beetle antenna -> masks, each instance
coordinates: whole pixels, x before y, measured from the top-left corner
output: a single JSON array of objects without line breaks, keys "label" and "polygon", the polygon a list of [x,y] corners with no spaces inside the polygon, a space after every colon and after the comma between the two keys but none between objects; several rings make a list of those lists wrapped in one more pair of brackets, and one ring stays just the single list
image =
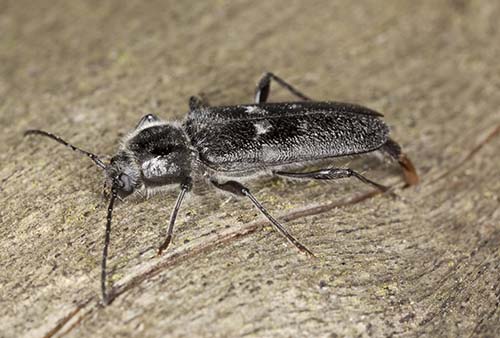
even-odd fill
[{"label": "beetle antenna", "polygon": [[106,169],[106,166],[102,160],[96,155],[90,152],[81,149],[71,144],[64,140],[60,137],[51,133],[41,130],[34,129],[30,129],[25,131],[24,136],[33,135],[40,135],[45,136],[54,140],[70,148],[74,151],[78,152],[87,156],[93,160],[96,165],[102,169]]},{"label": "beetle antenna", "polygon": [[117,191],[112,187],[111,194],[108,209],[104,243],[102,260],[101,269],[101,285],[102,299],[104,304],[107,305],[109,300],[106,291],[106,269],[108,250],[110,239],[112,216],[112,214],[115,200],[117,196]]}]

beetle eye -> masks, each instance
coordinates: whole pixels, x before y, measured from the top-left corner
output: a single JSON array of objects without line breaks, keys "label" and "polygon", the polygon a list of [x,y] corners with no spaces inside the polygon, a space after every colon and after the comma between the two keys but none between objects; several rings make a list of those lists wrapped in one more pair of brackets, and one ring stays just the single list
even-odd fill
[{"label": "beetle eye", "polygon": [[131,192],[133,190],[132,187],[132,183],[130,178],[128,175],[121,173],[118,177],[118,181],[117,179],[120,188],[125,191],[127,192]]}]

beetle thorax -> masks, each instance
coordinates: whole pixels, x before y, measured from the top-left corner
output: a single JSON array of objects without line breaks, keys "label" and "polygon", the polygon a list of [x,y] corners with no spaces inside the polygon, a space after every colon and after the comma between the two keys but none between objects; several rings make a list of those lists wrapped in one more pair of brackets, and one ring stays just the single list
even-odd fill
[{"label": "beetle thorax", "polygon": [[140,173],[140,177],[145,188],[165,186],[182,182],[191,175],[191,164],[193,160],[193,155],[189,145],[189,141],[182,128],[168,124],[153,124],[137,131],[124,143],[122,151],[126,152],[132,156]]}]

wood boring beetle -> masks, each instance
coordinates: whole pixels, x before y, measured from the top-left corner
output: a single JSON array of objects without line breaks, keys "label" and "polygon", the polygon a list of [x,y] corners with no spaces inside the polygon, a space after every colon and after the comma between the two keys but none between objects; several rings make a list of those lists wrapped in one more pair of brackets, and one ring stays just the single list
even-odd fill
[{"label": "wood boring beetle", "polygon": [[[266,72],[258,83],[255,94],[255,103],[230,106],[211,107],[200,98],[190,97],[187,117],[180,123],[166,122],[151,114],[144,116],[131,133],[124,138],[117,153],[107,164],[97,155],[81,149],[48,132],[40,130],[26,130],[25,135],[40,135],[48,137],[92,159],[97,166],[104,170],[110,193],[101,268],[101,291],[104,304],[108,304],[108,295],[106,291],[106,268],[113,208],[116,198],[123,199],[132,194],[146,195],[150,192],[172,185],[179,185],[180,191],[171,215],[166,237],[158,250],[158,255],[165,251],[171,242],[176,217],[185,196],[196,185],[206,184],[234,195],[248,198],[251,202],[289,242],[306,254],[313,255],[307,248],[291,235],[281,223],[274,219],[250,191],[239,180],[257,174],[266,174],[296,179],[330,180],[352,177],[383,191],[388,189],[349,168],[328,168],[305,172],[295,171],[301,167],[335,158],[381,151],[400,164],[407,185],[416,185],[419,179],[413,164],[396,142],[389,137],[389,129],[378,112],[358,105],[346,103],[314,101],[274,74]],[[271,79],[300,99],[296,102],[266,103],[270,91]]]}]

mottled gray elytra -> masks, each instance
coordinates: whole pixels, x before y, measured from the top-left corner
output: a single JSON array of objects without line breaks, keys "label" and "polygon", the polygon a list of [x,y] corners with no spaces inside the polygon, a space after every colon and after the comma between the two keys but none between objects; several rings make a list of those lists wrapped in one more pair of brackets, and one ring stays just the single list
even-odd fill
[{"label": "mottled gray elytra", "polygon": [[[239,180],[265,174],[297,179],[331,180],[341,178],[354,177],[383,191],[388,189],[349,168],[330,168],[306,172],[293,171],[309,164],[330,159],[379,151],[398,161],[402,168],[407,185],[418,184],[418,176],[412,163],[401,151],[400,146],[389,137],[389,129],[382,119],[382,115],[372,110],[358,105],[346,103],[314,101],[272,73],[265,73],[258,83],[253,104],[212,107],[198,97],[189,98],[189,115],[181,122],[166,122],[151,114],[144,116],[133,131],[123,139],[117,154],[106,164],[96,155],[70,144],[54,134],[40,130],[28,130],[25,134],[35,134],[45,136],[91,158],[106,174],[106,184],[111,190],[108,211],[102,260],[101,285],[103,303],[107,304],[109,299],[106,290],[106,266],[114,202],[117,197],[121,199],[133,194],[145,196],[173,185],[179,185],[180,191],[170,219],[165,240],[159,247],[158,255],[165,251],[171,241],[177,213],[186,194],[198,186],[207,185],[234,195],[247,197],[284,237],[301,251],[314,257],[313,253],[291,235],[262,205]],[[300,99],[296,102],[266,103],[270,90],[271,79]]]}]

